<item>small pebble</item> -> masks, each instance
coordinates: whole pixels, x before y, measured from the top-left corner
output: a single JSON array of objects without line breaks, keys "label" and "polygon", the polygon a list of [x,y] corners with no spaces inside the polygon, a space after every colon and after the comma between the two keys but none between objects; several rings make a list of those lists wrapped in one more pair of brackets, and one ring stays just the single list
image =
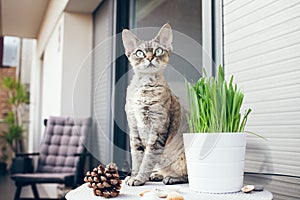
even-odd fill
[{"label": "small pebble", "polygon": [[263,191],[264,190],[264,186],[262,185],[254,185],[254,191]]},{"label": "small pebble", "polygon": [[149,190],[145,190],[141,192],[140,191],[139,196],[145,196],[143,195],[147,193],[152,191]]},{"label": "small pebble", "polygon": [[159,199],[155,193],[153,192],[147,192],[143,194],[143,196],[139,199],[144,200],[159,200]]},{"label": "small pebble", "polygon": [[168,194],[168,191],[164,189],[159,188],[155,188],[155,191],[154,191],[156,195],[160,198],[166,198]]},{"label": "small pebble", "polygon": [[177,185],[166,185],[167,190],[170,192],[177,192],[181,187]]},{"label": "small pebble", "polygon": [[255,187],[252,185],[247,185],[242,188],[241,189],[242,192],[247,193],[248,193],[253,191]]},{"label": "small pebble", "polygon": [[166,200],[184,200],[183,196],[176,192],[169,192],[168,196],[167,196]]}]

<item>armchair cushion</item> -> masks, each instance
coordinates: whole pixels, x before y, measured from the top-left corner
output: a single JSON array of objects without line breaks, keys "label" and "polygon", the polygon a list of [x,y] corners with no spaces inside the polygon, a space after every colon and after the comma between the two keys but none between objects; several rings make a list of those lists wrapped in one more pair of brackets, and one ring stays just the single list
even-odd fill
[{"label": "armchair cushion", "polygon": [[55,117],[50,117],[47,123],[47,127],[45,131],[45,138],[42,143],[40,152],[37,172],[56,173],[75,173],[75,171],[79,158],[76,154],[84,152],[84,146],[82,145],[85,141],[86,134],[81,134],[87,132],[90,125],[91,121],[90,119],[86,119],[76,120],[71,118]]}]

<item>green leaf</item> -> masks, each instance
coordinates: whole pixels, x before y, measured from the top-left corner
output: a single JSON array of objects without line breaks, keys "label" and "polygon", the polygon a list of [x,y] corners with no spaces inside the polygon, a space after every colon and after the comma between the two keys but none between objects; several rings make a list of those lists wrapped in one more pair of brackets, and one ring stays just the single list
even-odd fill
[{"label": "green leaf", "polygon": [[267,140],[267,138],[265,138],[265,137],[253,132],[249,131],[246,131],[244,132],[249,133],[261,138],[265,140]]},{"label": "green leaf", "polygon": [[14,121],[15,117],[14,119],[14,113],[11,111],[9,111],[7,115],[4,119],[4,122],[9,125],[11,125],[15,124],[15,119]]},{"label": "green leaf", "polygon": [[231,76],[229,83],[225,80],[224,72],[221,64],[218,69],[217,79],[213,77],[209,78],[207,76],[205,69],[203,69],[203,77],[198,80],[196,84],[192,85],[186,81],[186,90],[190,112],[189,116],[187,116],[189,127],[191,132],[239,132],[244,131],[248,116],[252,110],[250,109],[247,110],[242,120],[240,112],[243,102],[244,96],[243,92],[238,89],[237,84],[233,84],[233,78],[235,77]]}]

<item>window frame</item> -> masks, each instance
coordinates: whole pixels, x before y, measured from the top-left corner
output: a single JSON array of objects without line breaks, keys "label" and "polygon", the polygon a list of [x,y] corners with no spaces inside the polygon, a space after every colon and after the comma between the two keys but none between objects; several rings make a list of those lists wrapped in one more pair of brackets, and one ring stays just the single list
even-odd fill
[{"label": "window frame", "polygon": [[[214,0],[212,1],[202,1],[202,10],[198,11],[202,13],[202,45],[206,52],[212,60],[216,63],[223,65],[223,48],[222,17],[222,2]],[[135,4],[135,0],[114,0],[115,6],[115,22],[114,26],[115,28],[114,33],[117,34],[121,33],[124,28],[132,27],[132,17],[134,17],[130,11],[134,8]],[[113,131],[114,145],[120,148],[125,150],[129,148],[129,139],[127,133],[121,130],[115,122],[113,122]],[[125,55],[124,55],[116,59],[114,70],[114,83],[117,83],[122,76],[128,72],[129,68],[127,59]],[[207,74],[215,76],[217,66],[209,61],[204,59],[204,58],[208,56],[203,56],[203,62],[203,66],[208,66],[206,68]],[[125,99],[115,98],[114,107],[114,111],[113,111],[115,115],[119,114],[119,108],[125,105]],[[115,41],[115,55],[120,55],[120,52],[124,52],[124,48],[121,41]],[[120,158],[119,152],[113,151],[113,160]],[[123,90],[126,90],[125,86]],[[205,63],[210,63],[207,65]]]}]

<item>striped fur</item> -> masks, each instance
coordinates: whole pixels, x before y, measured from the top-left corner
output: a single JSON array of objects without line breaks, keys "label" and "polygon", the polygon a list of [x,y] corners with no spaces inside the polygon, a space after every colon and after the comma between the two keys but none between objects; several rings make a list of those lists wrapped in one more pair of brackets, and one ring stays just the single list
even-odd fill
[{"label": "striped fur", "polygon": [[151,41],[143,41],[139,39],[127,29],[123,31],[122,36],[125,49],[125,53],[131,64],[135,73],[133,78],[127,90],[126,104],[125,108],[130,131],[130,141],[132,160],[132,175],[125,180],[128,185],[133,186],[143,185],[148,180],[162,180],[166,184],[172,184],[182,182],[187,182],[187,171],[183,144],[182,131],[178,131],[181,123],[181,107],[179,101],[172,93],[163,75],[163,71],[168,63],[172,46],[172,31],[169,24],[165,24],[161,29],[157,36]]}]

